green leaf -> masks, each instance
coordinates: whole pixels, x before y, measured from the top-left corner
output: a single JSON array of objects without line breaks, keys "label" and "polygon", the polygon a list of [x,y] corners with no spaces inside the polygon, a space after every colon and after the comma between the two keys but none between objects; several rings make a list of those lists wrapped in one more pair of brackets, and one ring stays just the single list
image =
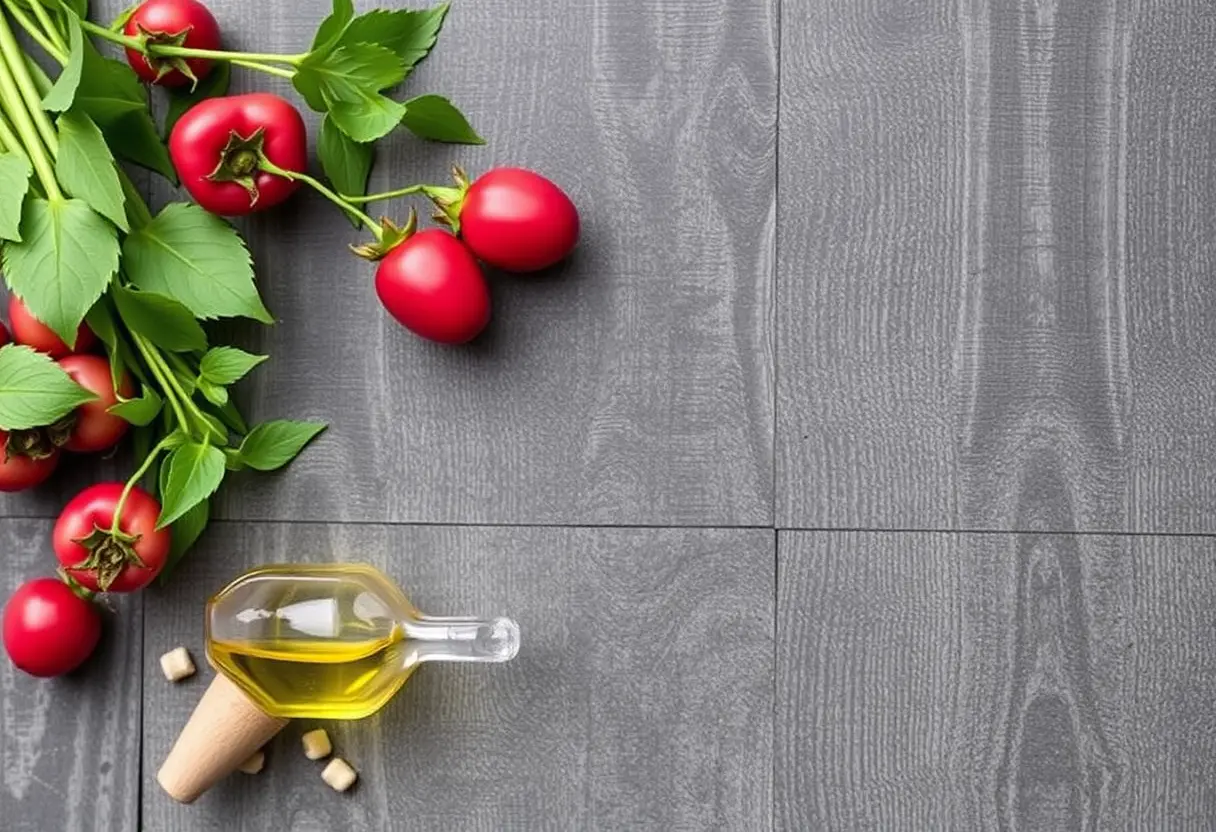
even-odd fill
[{"label": "green leaf", "polygon": [[78,406],[96,398],[93,394],[76,384],[59,365],[47,356],[28,347],[10,344],[0,348],[0,429],[9,430],[27,429],[51,424],[65,416]]},{"label": "green leaf", "polygon": [[115,327],[112,310],[104,297],[91,307],[85,319],[89,327],[105,345],[110,364],[112,387],[116,390],[120,388],[126,364],[130,364],[133,368],[138,369],[137,361],[129,361],[126,344],[122,341]]},{"label": "green leaf", "polygon": [[[198,381],[198,389],[209,402],[218,407],[221,407],[228,402],[229,398],[227,389],[223,386],[200,377]],[[225,436],[227,432],[225,429]]]},{"label": "green leaf", "polygon": [[345,28],[354,16],[353,0],[334,0],[331,14],[322,21],[314,37],[310,51],[315,54],[327,52],[334,47]]},{"label": "green leaf", "polygon": [[339,45],[369,43],[385,47],[401,58],[407,71],[425,58],[434,45],[449,8],[449,3],[443,3],[429,9],[415,10],[393,10],[377,9],[359,16],[349,23],[339,39]]},{"label": "green leaf", "polygon": [[[365,195],[374,157],[374,146],[369,143],[357,143],[335,126],[327,114],[322,120],[317,148],[318,155],[325,174],[336,191],[345,195]],[[353,215],[348,215],[355,227],[361,227],[361,221]]]},{"label": "green leaf", "polygon": [[163,134],[168,137],[176,123],[192,106],[208,98],[222,96],[227,93],[230,84],[231,66],[227,61],[214,62],[210,72],[195,87],[192,92],[188,87],[175,88],[170,93]]},{"label": "green leaf", "polygon": [[89,115],[103,132],[110,147],[123,158],[160,173],[176,184],[176,174],[166,148],[153,122],[148,104],[147,92],[132,69],[126,63],[102,57],[86,38],[83,42],[83,69],[73,105]]},{"label": "green leaf", "polygon": [[359,102],[335,101],[330,105],[329,114],[338,128],[357,142],[372,142],[390,133],[404,116],[404,105],[382,95],[376,94],[373,98]]},{"label": "green leaf", "polygon": [[152,292],[134,290],[117,284],[110,291],[123,321],[132,332],[144,336],[163,349],[173,352],[204,350],[207,346],[206,335],[190,310],[174,299],[165,295]]},{"label": "green leaf", "polygon": [[85,18],[88,12],[89,4],[88,0],[62,0],[65,6],[81,19]]},{"label": "green leaf", "polygon": [[200,364],[200,375],[212,384],[224,386],[234,383],[255,367],[267,360],[268,356],[251,354],[234,347],[222,346],[210,349],[202,358]]},{"label": "green leaf", "polygon": [[152,387],[144,386],[143,393],[140,398],[121,401],[108,408],[108,412],[119,416],[131,424],[138,426],[145,426],[154,421],[161,411],[163,404],[163,399]]},{"label": "green leaf", "polygon": [[266,323],[274,321],[257,293],[249,251],[233,227],[194,204],[170,203],[149,223],[128,236],[123,246],[124,268],[131,281],[141,289],[166,295],[182,303],[198,318],[209,319],[220,317],[245,316]]},{"label": "green leaf", "polygon": [[22,241],[7,243],[3,250],[3,268],[8,285],[24,302],[33,316],[55,331],[67,343],[74,342],[76,331],[85,314],[105,289],[118,267],[119,250],[116,229],[82,200],[72,199],[52,203],[37,196],[25,200],[20,228]]},{"label": "green leaf", "polygon": [[158,577],[162,586],[167,580],[168,575],[173,571],[187,552],[197,541],[207,526],[210,518],[210,499],[204,499],[183,513],[172,525],[170,550],[165,563]]},{"label": "green leaf", "polygon": [[163,474],[162,512],[157,522],[157,528],[163,528],[171,524],[194,506],[211,496],[221,483],[225,474],[225,457],[221,450],[205,443],[187,442],[172,452],[166,460],[167,474]]},{"label": "green leaf", "polygon": [[431,94],[416,97],[405,102],[406,111],[402,121],[403,125],[416,135],[422,138],[441,142],[474,145],[480,145],[485,143],[468,122],[465,116],[447,99],[441,96]]},{"label": "green leaf", "polygon": [[59,150],[55,165],[55,173],[61,185],[70,195],[81,199],[124,231],[129,230],[125,209],[125,198],[113,157],[101,131],[87,115],[71,110],[60,115],[57,121],[59,137]]},{"label": "green leaf", "polygon": [[122,31],[131,16],[142,4],[144,0],[140,0],[123,9],[112,21],[108,28],[112,31]]},{"label": "green leaf", "polygon": [[20,153],[6,152],[0,154],[0,239],[20,241],[20,222],[24,200],[29,188],[29,180],[32,170],[29,160]]},{"label": "green leaf", "polygon": [[240,458],[249,467],[262,471],[275,470],[285,465],[297,456],[304,446],[327,427],[324,423],[283,420],[275,420],[256,425],[240,445]]},{"label": "green leaf", "polygon": [[402,104],[382,95],[378,92],[399,82],[405,77],[405,67],[397,56],[385,48],[371,44],[352,44],[339,47],[324,55],[310,54],[299,66],[293,79],[296,88],[314,110],[330,113],[335,125],[357,142],[369,142],[386,135],[399,123],[405,109]]},{"label": "green leaf", "polygon": [[66,15],[69,44],[69,59],[54,84],[42,99],[42,108],[48,111],[61,112],[71,107],[76,95],[82,76],[85,52],[84,42],[78,17],[73,15]]},{"label": "green leaf", "polygon": [[219,417],[224,425],[231,429],[233,432],[243,436],[249,432],[246,424],[244,420],[231,399],[225,405],[214,408]]}]

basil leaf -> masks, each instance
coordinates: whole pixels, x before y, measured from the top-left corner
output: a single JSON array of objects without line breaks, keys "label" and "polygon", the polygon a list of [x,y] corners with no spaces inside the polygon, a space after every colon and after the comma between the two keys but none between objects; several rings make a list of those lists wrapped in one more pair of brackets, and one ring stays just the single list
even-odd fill
[{"label": "basil leaf", "polygon": [[354,16],[353,0],[334,0],[331,14],[322,21],[314,37],[310,51],[314,54],[327,52],[336,45],[345,28]]},{"label": "basil leaf", "polygon": [[157,523],[157,529],[170,525],[190,509],[213,494],[221,483],[225,474],[225,458],[222,451],[206,443],[187,442],[172,452],[166,460],[167,474],[162,474],[162,511]]},{"label": "basil leaf", "polygon": [[[199,378],[197,388],[209,402],[218,407],[221,407],[228,402],[229,398],[227,389],[224,386],[213,383],[204,378]],[[228,431],[224,430],[225,436]]]},{"label": "basil leaf", "polygon": [[328,111],[336,126],[357,142],[369,142],[386,135],[399,123],[406,110],[401,103],[381,95],[379,91],[400,82],[405,76],[405,67],[397,56],[385,48],[371,44],[353,44],[339,47],[323,55],[311,54],[299,65],[292,82],[310,107],[320,112]]},{"label": "basil leaf", "polygon": [[87,115],[71,110],[60,115],[57,121],[59,137],[59,150],[55,163],[56,177],[67,193],[82,200],[125,232],[129,230],[125,209],[125,198],[113,157],[101,131]]},{"label": "basil leaf", "polygon": [[158,578],[161,585],[165,583],[169,574],[178,565],[185,554],[197,541],[209,523],[210,515],[210,499],[204,499],[183,513],[172,525],[170,550]]},{"label": "basil leaf", "polygon": [[255,287],[251,259],[243,241],[232,226],[196,205],[183,203],[170,203],[150,223],[128,235],[123,246],[124,269],[131,282],[143,290],[163,294],[183,304],[199,319],[244,316],[266,323],[274,321],[262,302]]},{"label": "basil leaf", "polygon": [[59,365],[47,356],[28,347],[10,344],[0,348],[0,429],[13,430],[32,428],[51,424],[69,413],[78,406],[96,398],[93,394],[76,384]]},{"label": "basil leaf", "polygon": [[[374,146],[369,143],[357,143],[337,128],[328,114],[322,119],[317,149],[323,171],[335,190],[344,195],[365,195],[374,157]],[[356,228],[361,227],[361,221],[351,213],[347,216]]]},{"label": "basil leaf", "polygon": [[78,17],[70,14],[65,16],[69,42],[69,58],[52,87],[42,99],[43,110],[58,112],[66,111],[73,103],[81,80],[85,56],[83,37]]},{"label": "basil leaf", "polygon": [[174,299],[154,292],[138,291],[116,284],[110,291],[122,319],[133,333],[144,336],[163,349],[174,352],[204,350],[207,346],[206,335],[190,310]]},{"label": "basil leaf", "polygon": [[93,119],[102,131],[110,147],[123,158],[159,173],[174,183],[178,181],[170,157],[152,119],[148,103],[147,92],[132,69],[126,63],[102,57],[86,38],[83,42],[83,69],[73,105]]},{"label": "basil leaf", "polygon": [[77,328],[89,309],[105,289],[118,267],[119,250],[116,229],[80,199],[70,199],[52,203],[38,197],[30,197],[24,203],[20,228],[21,242],[8,242],[3,248],[3,269],[8,285],[23,301],[33,316],[55,331],[67,343],[74,343]]},{"label": "basil leaf", "polygon": [[406,110],[401,123],[413,133],[422,138],[441,142],[474,145],[486,144],[484,139],[471,127],[466,118],[448,99],[438,95],[429,94],[417,97],[404,102]]},{"label": "basil leaf", "polygon": [[132,425],[141,426],[148,426],[159,414],[163,406],[163,400],[153,387],[143,386],[143,393],[140,398],[121,401],[109,407],[108,412],[119,416]]},{"label": "basil leaf", "polygon": [[[251,354],[234,347],[221,346],[213,348],[204,355],[200,362],[200,376],[213,384],[222,386],[231,384],[240,379],[255,367],[267,360],[268,356]],[[224,402],[217,402],[221,406]]]},{"label": "basil leaf", "polygon": [[274,420],[257,425],[245,438],[240,447],[240,460],[253,469],[263,471],[275,470],[285,465],[297,456],[304,446],[328,426],[323,423],[282,420]]},{"label": "basil leaf", "polygon": [[27,158],[23,154],[12,152],[0,153],[0,239],[20,241],[20,222],[23,202],[28,191],[32,168]]},{"label": "basil leaf", "polygon": [[362,43],[369,43],[383,46],[393,52],[404,62],[404,66],[408,70],[425,58],[434,45],[450,6],[446,2],[429,9],[415,10],[394,10],[376,9],[353,19],[347,26],[338,41],[339,45]]},{"label": "basil leaf", "polygon": [[178,120],[194,105],[206,99],[226,95],[230,84],[231,66],[227,61],[219,61],[214,63],[208,75],[198,82],[193,91],[186,87],[174,89],[170,93],[163,134],[167,138]]}]

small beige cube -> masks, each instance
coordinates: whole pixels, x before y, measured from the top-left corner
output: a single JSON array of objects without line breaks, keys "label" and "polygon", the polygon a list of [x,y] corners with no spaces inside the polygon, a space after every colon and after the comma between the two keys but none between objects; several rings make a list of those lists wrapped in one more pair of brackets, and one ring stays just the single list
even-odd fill
[{"label": "small beige cube", "polygon": [[333,757],[322,772],[322,779],[334,790],[341,792],[348,790],[355,782],[357,778],[356,772],[346,761],[339,757]]},{"label": "small beige cube", "polygon": [[195,674],[196,668],[186,648],[180,646],[160,656],[160,664],[165,677],[172,682],[177,682]]},{"label": "small beige cube", "polygon": [[250,757],[239,766],[239,770],[244,773],[250,775],[259,773],[264,768],[265,758],[264,751],[258,750]]},{"label": "small beige cube", "polygon": [[332,745],[325,729],[319,728],[303,734],[302,740],[305,756],[311,760],[318,760],[328,756],[332,753]]}]

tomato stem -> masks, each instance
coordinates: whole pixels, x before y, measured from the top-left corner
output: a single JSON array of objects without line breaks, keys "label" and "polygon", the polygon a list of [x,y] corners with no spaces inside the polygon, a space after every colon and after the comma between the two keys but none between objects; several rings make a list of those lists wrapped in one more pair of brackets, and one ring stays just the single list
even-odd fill
[{"label": "tomato stem", "polygon": [[169,444],[174,434],[162,438],[158,444],[151,449],[139,467],[125,484],[116,505],[110,530],[110,534],[117,535],[121,533],[121,516],[126,502],[131,491],[147,472],[156,458]]},{"label": "tomato stem", "polygon": [[[56,139],[52,127],[49,140],[45,134],[40,139],[39,128],[45,123],[49,128],[49,121],[41,109],[40,100],[33,88],[24,64],[20,63],[22,52],[4,14],[0,13],[0,103],[13,123],[46,194],[52,201],[62,201],[64,197],[54,173],[48,151],[55,147]],[[27,106],[28,92],[32,92],[42,121],[36,122]],[[19,66],[29,89],[26,95],[22,94],[14,65]]]},{"label": "tomato stem", "polygon": [[231,64],[245,68],[259,71],[279,77],[289,79],[294,78],[294,72],[265,64],[247,60],[234,58],[229,60]]},{"label": "tomato stem", "polygon": [[286,64],[296,67],[306,58],[307,54],[252,53],[202,49],[147,42],[143,39],[116,32],[86,20],[81,20],[82,29],[94,35],[151,57],[180,57],[224,61],[282,77],[292,78],[293,72],[266,64]]},{"label": "tomato stem", "polygon": [[285,170],[276,165],[262,154],[260,161],[260,166],[263,171],[291,180],[304,182],[324,196],[340,208],[360,220],[378,240],[382,239],[383,229],[368,215],[325,186],[320,181],[305,173]]},{"label": "tomato stem", "polygon": [[190,423],[165,375],[154,347],[151,346],[143,336],[136,332],[132,331],[131,336],[136,348],[143,356],[151,373],[156,377],[181,427],[188,430]]},{"label": "tomato stem", "polygon": [[343,194],[339,197],[348,204],[365,204],[371,202],[391,199],[423,193],[427,185],[417,184],[396,190],[360,196]]},{"label": "tomato stem", "polygon": [[[14,19],[29,36],[45,51],[53,58],[61,64],[67,63],[68,58],[66,47],[59,48],[24,11],[20,6],[10,0],[6,0],[6,4]],[[36,2],[33,6],[40,6]]]},{"label": "tomato stem", "polygon": [[52,22],[43,5],[41,2],[32,2],[31,7],[37,20],[42,27],[47,37],[54,45],[58,51],[64,54],[68,53],[68,47],[59,31],[58,27]]}]

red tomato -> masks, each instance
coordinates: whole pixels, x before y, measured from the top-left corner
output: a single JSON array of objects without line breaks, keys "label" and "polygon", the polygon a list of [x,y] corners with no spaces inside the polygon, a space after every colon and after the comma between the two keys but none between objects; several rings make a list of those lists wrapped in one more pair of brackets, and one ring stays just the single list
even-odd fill
[{"label": "red tomato", "polygon": [[152,581],[163,567],[170,549],[171,537],[169,529],[155,529],[161,507],[152,496],[138,486],[132,488],[123,507],[118,536],[110,534],[116,507],[125,485],[119,482],[107,482],[91,486],[82,491],[65,506],[53,529],[53,545],[56,555],[66,574],[90,591],[129,592],[142,588]]},{"label": "red tomato", "polygon": [[77,595],[61,580],[45,577],[27,582],[17,589],[6,604],[3,615],[3,638],[6,651],[15,666],[32,676],[49,677],[64,674],[78,667],[94,650],[100,638],[101,630],[100,616],[93,604]]},{"label": "red tomato", "polygon": [[10,338],[8,330],[1,322],[0,325],[0,346],[10,343]]},{"label": "red tomato", "polygon": [[74,347],[70,347],[53,331],[35,318],[20,299],[11,294],[9,301],[9,316],[13,339],[16,343],[29,346],[54,358],[60,358],[75,352],[85,352],[96,343],[96,336],[83,322],[78,329]]},{"label": "red tomato", "polygon": [[[21,491],[38,485],[45,481],[57,467],[61,452],[41,436],[32,436],[30,432],[21,432],[22,441],[10,441],[10,433],[0,430],[0,446],[3,446],[3,458],[0,462],[0,491],[5,492]],[[29,442],[24,441],[25,437],[33,440]]]},{"label": "red tomato", "polygon": [[[147,42],[217,51],[220,47],[220,31],[217,21],[205,6],[195,0],[146,0],[129,17],[124,27],[124,34],[129,37],[150,36]],[[131,67],[144,81],[169,87],[183,86],[204,78],[212,69],[212,61],[206,59],[171,57],[151,58],[127,47],[126,58]]]},{"label": "red tomato", "polygon": [[517,168],[497,168],[486,173],[473,182],[464,196],[459,215],[460,236],[478,258],[491,265],[511,272],[532,272],[552,266],[564,258],[573,250],[579,235],[579,217],[575,207],[567,195],[551,181],[531,171]]},{"label": "red tomato", "polygon": [[482,331],[490,319],[490,298],[484,278],[474,257],[462,243],[448,232],[437,229],[428,229],[413,235],[391,250],[380,262],[376,272],[375,285],[379,299],[396,320],[419,336],[441,343],[455,344],[469,341]]},{"label": "red tomato", "polygon": [[175,124],[169,140],[170,155],[183,184],[201,207],[215,214],[236,216],[266,209],[282,202],[297,190],[301,183],[259,170],[258,153],[280,168],[294,172],[304,172],[307,166],[307,141],[304,123],[298,111],[283,98],[265,92],[207,99],[192,107]]},{"label": "red tomato", "polygon": [[[63,370],[80,386],[95,394],[98,398],[77,407],[72,416],[74,420],[70,433],[62,445],[66,450],[77,452],[96,452],[110,448],[124,436],[129,427],[129,422],[116,415],[109,413],[107,409],[119,401],[113,388],[109,363],[106,359],[92,355],[71,355],[57,361]],[[124,373],[118,393],[124,398],[132,398],[136,392],[128,374]]]}]

